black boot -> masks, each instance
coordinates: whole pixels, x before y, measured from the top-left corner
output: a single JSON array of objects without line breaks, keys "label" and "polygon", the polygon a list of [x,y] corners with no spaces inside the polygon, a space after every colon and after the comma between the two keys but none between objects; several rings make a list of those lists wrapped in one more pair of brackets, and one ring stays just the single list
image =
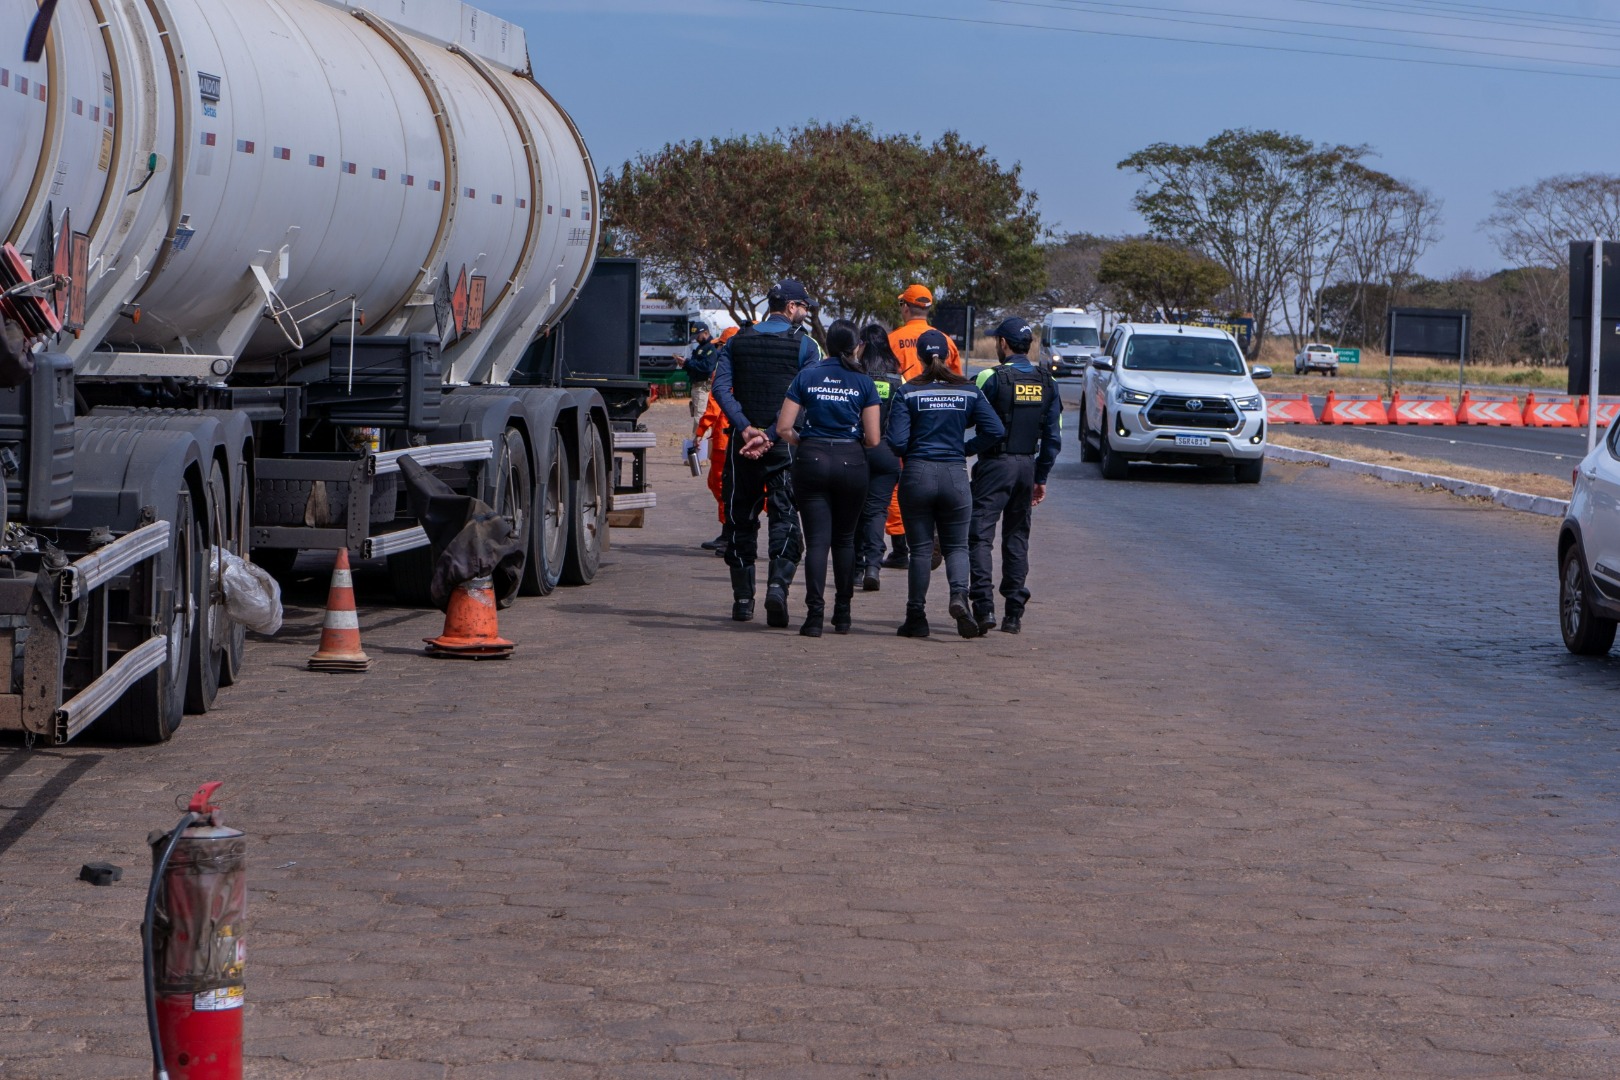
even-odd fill
[{"label": "black boot", "polygon": [[930,632],[925,613],[922,609],[915,609],[908,605],[905,622],[897,630],[897,636],[916,638],[927,638]]},{"label": "black boot", "polygon": [[835,632],[841,634],[847,634],[851,627],[851,600],[847,598],[835,599],[832,620],[832,626]]},{"label": "black boot", "polygon": [[788,588],[796,569],[796,563],[783,559],[771,559],[765,603],[767,625],[774,628],[786,628],[789,623],[787,600]]},{"label": "black boot", "polygon": [[979,636],[978,622],[972,615],[968,592],[957,592],[952,594],[949,603],[949,612],[956,622],[960,636],[964,638],[975,638]]},{"label": "black boot", "polygon": [[874,563],[866,566],[862,576],[862,587],[863,591],[875,592],[880,590],[880,563]]},{"label": "black boot", "polygon": [[906,537],[902,534],[892,537],[892,552],[880,562],[883,567],[894,569],[906,569],[909,564],[909,546]]},{"label": "black boot", "polygon": [[977,636],[984,636],[997,627],[997,621],[993,609],[982,611],[976,611],[973,616],[977,626]]},{"label": "black boot", "polygon": [[732,617],[735,621],[744,622],[750,621],[754,618],[755,569],[751,564],[743,568],[731,567],[730,574],[734,597]]},{"label": "black boot", "polygon": [[1006,612],[1000,627],[1001,632],[1012,634],[1018,634],[1021,630],[1021,619],[1022,609],[1014,610],[1009,608]]},{"label": "black boot", "polygon": [[817,638],[822,637],[823,627],[823,613],[819,611],[807,613],[799,632],[801,636]]}]

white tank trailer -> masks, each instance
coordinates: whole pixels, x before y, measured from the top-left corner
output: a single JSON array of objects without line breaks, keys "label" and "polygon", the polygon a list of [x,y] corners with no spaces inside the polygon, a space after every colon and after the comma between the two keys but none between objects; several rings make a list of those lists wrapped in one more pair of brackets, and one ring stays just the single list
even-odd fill
[{"label": "white tank trailer", "polygon": [[[646,399],[634,357],[639,293],[634,264],[592,269],[600,231],[595,168],[573,121],[532,78],[524,31],[516,25],[452,0],[60,0],[41,59],[24,63],[20,46],[39,11],[34,0],[0,0],[0,197],[0,238],[17,248],[35,281],[53,278],[69,331],[48,342],[24,386],[0,392],[0,468],[8,488],[0,550],[0,641],[14,652],[10,693],[0,693],[0,727],[59,744],[90,727],[109,740],[159,742],[240,674],[245,634],[226,614],[216,550],[234,551],[283,573],[301,549],[348,549],[355,558],[387,557],[398,598],[421,603],[431,571],[426,535],[409,514],[398,466],[406,454],[504,513],[525,536],[523,583],[501,602],[595,576],[612,510],[638,514],[654,504],[641,458],[652,437],[633,428]],[[615,450],[630,456],[634,481],[621,486]]]}]

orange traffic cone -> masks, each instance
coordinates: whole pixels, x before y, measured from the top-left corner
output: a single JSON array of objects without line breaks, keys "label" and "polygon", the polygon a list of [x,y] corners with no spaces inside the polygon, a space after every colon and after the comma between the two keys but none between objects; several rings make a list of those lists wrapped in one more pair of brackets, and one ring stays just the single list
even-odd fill
[{"label": "orange traffic cone", "polygon": [[362,673],[369,669],[372,660],[362,651],[348,553],[346,549],[339,549],[332,576],[326,613],[319,650],[307,662],[311,671]]},{"label": "orange traffic cone", "polygon": [[456,587],[449,601],[443,633],[437,638],[426,640],[429,655],[442,657],[480,659],[509,657],[516,643],[499,637],[496,603],[491,577],[485,576],[464,583]]}]

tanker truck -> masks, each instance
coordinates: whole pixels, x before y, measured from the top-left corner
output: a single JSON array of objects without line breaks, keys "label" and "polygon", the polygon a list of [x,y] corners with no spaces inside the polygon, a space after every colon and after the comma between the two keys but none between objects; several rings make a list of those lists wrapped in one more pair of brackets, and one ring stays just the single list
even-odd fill
[{"label": "tanker truck", "polygon": [[604,260],[592,275],[601,224],[591,156],[569,116],[533,79],[522,28],[452,0],[61,0],[38,60],[24,63],[21,46],[40,10],[33,0],[0,0],[0,271],[0,294],[15,311],[40,309],[59,331],[36,333],[32,375],[0,393],[0,469],[6,488],[0,546],[0,645],[14,656],[0,705],[0,727],[55,745],[90,728],[111,741],[160,742],[242,673],[245,631],[228,617],[220,573],[225,551],[281,572],[301,550],[347,550],[356,558],[385,558],[398,598],[424,600],[431,569],[426,534],[409,515],[399,473],[406,455],[506,516],[522,536],[524,572],[502,603],[593,579],[613,513],[640,513],[653,504],[641,455],[653,438],[634,424],[647,399],[636,366],[639,284],[634,263]]}]

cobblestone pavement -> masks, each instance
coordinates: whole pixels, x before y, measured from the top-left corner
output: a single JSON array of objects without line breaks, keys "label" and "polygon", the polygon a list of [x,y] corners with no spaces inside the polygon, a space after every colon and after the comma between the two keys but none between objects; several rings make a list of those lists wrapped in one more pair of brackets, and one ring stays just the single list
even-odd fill
[{"label": "cobblestone pavement", "polygon": [[[1314,469],[1274,465],[1258,488],[1172,470],[1107,484],[1070,449],[1037,516],[1032,604],[1021,637],[898,639],[901,575],[857,599],[855,633],[816,640],[728,621],[724,564],[695,547],[715,530],[709,496],[668,457],[653,471],[661,504],[644,533],[620,532],[596,585],[521,603],[501,623],[521,647],[512,662],[460,665],[419,655],[437,615],[362,604],[365,645],[378,662],[361,678],[306,674],[318,613],[306,588],[283,636],[251,645],[251,675],[161,749],[81,745],[45,752],[0,746],[0,1076],[34,1079],[144,1076],[137,933],[147,830],[173,824],[177,797],[214,778],[251,845],[247,1039],[249,1077],[414,1080],[800,1078],[1611,1077],[1620,1074],[1615,943],[1620,661],[1576,662],[1557,644],[1552,526],[1529,517]],[[111,889],[74,881],[80,863],[101,858],[128,869]]]}]

